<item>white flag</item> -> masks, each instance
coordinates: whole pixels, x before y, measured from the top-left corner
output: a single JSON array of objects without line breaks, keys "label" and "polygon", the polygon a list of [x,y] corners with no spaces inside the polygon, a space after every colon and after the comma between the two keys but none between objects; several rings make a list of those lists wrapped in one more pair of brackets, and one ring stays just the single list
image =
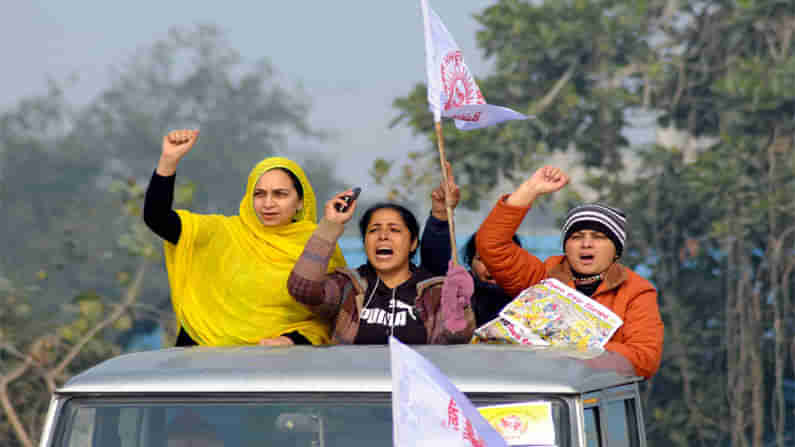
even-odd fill
[{"label": "white flag", "polygon": [[507,447],[506,443],[500,435],[482,416],[466,396],[457,389],[442,372],[422,356],[393,337],[389,337],[391,364],[393,421],[393,447],[435,446],[440,447]]},{"label": "white flag", "polygon": [[529,117],[508,108],[487,104],[478,86],[464,61],[460,49],[438,16],[428,5],[426,0],[420,0],[423,17],[426,52],[426,67],[428,82],[428,96],[429,106],[434,115],[434,121],[439,122],[442,117],[454,118],[457,129],[464,130],[471,130],[485,127],[509,120],[524,119]]}]

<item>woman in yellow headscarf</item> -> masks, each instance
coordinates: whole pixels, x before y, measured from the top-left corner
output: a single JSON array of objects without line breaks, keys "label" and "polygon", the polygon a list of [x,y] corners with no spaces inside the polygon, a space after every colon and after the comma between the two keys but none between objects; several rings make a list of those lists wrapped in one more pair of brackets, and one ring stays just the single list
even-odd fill
[{"label": "woman in yellow headscarf", "polygon": [[[316,226],[316,200],[312,187],[302,169],[289,159],[278,157],[267,158],[256,165],[249,174],[246,191],[236,216],[206,215],[171,209],[177,164],[198,140],[198,130],[176,130],[164,137],[161,157],[146,193],[144,219],[147,225],[165,241],[165,256],[173,305],[179,327],[177,346],[200,345],[259,345],[324,344],[329,342],[329,322],[319,318],[290,296],[286,287],[287,278]],[[337,246],[328,267],[329,272],[346,264]]]}]

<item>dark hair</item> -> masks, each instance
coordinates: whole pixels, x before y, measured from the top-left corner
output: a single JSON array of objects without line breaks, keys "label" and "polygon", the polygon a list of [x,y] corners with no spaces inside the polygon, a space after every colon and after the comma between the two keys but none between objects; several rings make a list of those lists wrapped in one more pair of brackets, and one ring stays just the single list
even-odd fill
[{"label": "dark hair", "polygon": [[276,167],[269,170],[279,170],[287,174],[290,178],[297,192],[299,199],[303,200],[304,194],[302,184],[298,178],[293,172],[286,168],[282,167]]},{"label": "dark hair", "polygon": [[[362,216],[359,222],[359,227],[363,242],[365,239],[367,228],[375,212],[382,209],[391,209],[399,213],[404,223],[407,227],[411,235],[412,241],[416,240],[419,241],[419,224],[416,218],[412,212],[403,206],[395,203],[384,202],[380,202],[369,207]],[[409,254],[409,259],[412,259],[415,255],[417,250],[416,248]]]},{"label": "dark hair", "polygon": [[[463,257],[463,261],[465,265],[471,267],[476,253],[477,252],[475,238],[476,240],[476,233],[469,238],[464,247]],[[511,239],[520,247],[522,247],[520,240],[515,233]]]}]

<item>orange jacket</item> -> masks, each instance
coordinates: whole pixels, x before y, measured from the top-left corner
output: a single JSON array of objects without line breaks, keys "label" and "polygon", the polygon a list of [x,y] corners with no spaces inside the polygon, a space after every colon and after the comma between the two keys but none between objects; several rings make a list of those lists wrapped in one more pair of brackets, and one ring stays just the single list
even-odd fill
[{"label": "orange jacket", "polygon": [[[657,292],[650,282],[623,265],[615,263],[608,269],[605,278],[591,298],[610,309],[621,318],[624,322],[605,346],[606,350],[619,353],[628,359],[634,367],[636,374],[648,378],[654,375],[659,368],[662,354],[664,328],[660,315],[657,300]],[[477,231],[476,244],[480,257],[500,286],[511,296],[515,296],[525,289],[547,278],[554,278],[574,288],[573,277],[565,256],[552,256],[544,262],[512,242],[511,236],[515,233],[530,207],[517,207],[506,204],[503,196]]]}]

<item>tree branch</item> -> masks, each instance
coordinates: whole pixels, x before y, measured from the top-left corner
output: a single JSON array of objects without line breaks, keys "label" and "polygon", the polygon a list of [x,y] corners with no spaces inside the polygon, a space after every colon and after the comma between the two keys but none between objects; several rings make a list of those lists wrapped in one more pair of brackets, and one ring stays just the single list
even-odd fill
[{"label": "tree branch", "polygon": [[[46,373],[45,378],[49,387],[53,387],[56,379],[68,366],[80,352],[83,348],[95,335],[120,318],[123,314],[135,301],[139,295],[142,283],[149,261],[145,258],[143,258],[137,269],[134,279],[127,289],[124,301],[117,307],[115,311],[94,327],[86,334],[68,351],[66,355],[57,366]],[[49,391],[54,391],[54,388]]]},{"label": "tree branch", "polygon": [[0,403],[16,435],[19,442],[25,447],[34,447],[34,443],[29,436],[18,415],[16,410],[10,400],[8,394],[8,388],[4,385],[0,387]]},{"label": "tree branch", "polygon": [[538,103],[534,104],[531,108],[530,114],[535,115],[543,113],[555,99],[565,85],[571,78],[578,64],[574,61],[569,67],[562,77],[558,79],[553,87]]},{"label": "tree branch", "polygon": [[679,75],[677,84],[677,88],[670,106],[676,107],[681,99],[682,94],[683,94],[686,87],[685,70],[685,62],[681,60],[678,71]]},{"label": "tree branch", "polygon": [[14,346],[10,343],[4,343],[4,344],[0,346],[0,350],[4,350],[14,357],[15,357],[21,360],[25,360],[29,357],[27,356],[21,352]]},{"label": "tree branch", "polygon": [[[0,403],[8,420],[16,434],[18,440],[22,443],[24,447],[34,447],[34,444],[30,437],[26,428],[20,419],[17,411],[10,399],[8,393],[8,385],[19,378],[31,368],[35,361],[33,355],[26,355],[23,362],[9,373],[0,377]],[[31,347],[30,352],[37,352],[42,349],[44,344],[47,340],[47,336],[42,336],[35,341]]]}]

